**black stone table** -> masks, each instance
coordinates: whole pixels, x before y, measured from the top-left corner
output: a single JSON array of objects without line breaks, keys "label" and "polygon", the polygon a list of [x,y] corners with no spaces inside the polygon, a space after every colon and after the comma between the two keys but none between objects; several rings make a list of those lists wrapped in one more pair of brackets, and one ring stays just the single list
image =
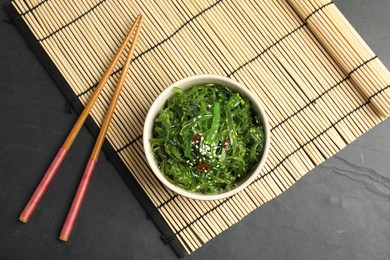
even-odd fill
[{"label": "black stone table", "polygon": [[[0,259],[176,259],[174,251],[160,239],[160,233],[152,222],[147,219],[145,212],[113,167],[102,153],[72,236],[68,244],[58,240],[59,233],[94,141],[87,129],[83,128],[66,160],[29,223],[25,225],[18,221],[19,214],[77,117],[67,104],[67,101],[14,26],[7,22],[8,18],[1,8],[0,13],[0,218]],[[260,208],[192,254],[188,259],[390,259],[390,120],[386,120],[309,173],[283,194]],[[390,0],[335,0],[336,4],[386,66],[390,69]]]}]

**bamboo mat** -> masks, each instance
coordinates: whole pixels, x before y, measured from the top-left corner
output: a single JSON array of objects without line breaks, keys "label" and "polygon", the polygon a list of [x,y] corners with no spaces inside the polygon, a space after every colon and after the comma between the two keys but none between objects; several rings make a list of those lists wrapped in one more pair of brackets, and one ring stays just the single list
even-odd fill
[{"label": "bamboo mat", "polygon": [[[166,1],[159,5],[150,0],[138,1],[67,1],[13,0],[7,9],[11,17],[77,111],[81,111],[132,23],[139,12],[146,16],[134,59],[108,133],[104,149],[106,153],[162,232],[164,238],[181,257],[189,254],[240,220],[258,207],[282,193],[308,172],[384,119],[389,115],[390,76],[386,68],[355,31],[333,3],[325,0],[213,1]],[[142,146],[142,128],[147,111],[158,94],[173,82],[190,75],[205,73],[225,75],[242,83],[257,95],[266,108],[271,126],[271,149],[267,163],[260,176],[243,191],[227,199],[215,201],[198,201],[179,196],[168,190],[156,179],[147,165]],[[123,56],[95,106],[87,123],[92,132],[97,135],[124,60]]]}]

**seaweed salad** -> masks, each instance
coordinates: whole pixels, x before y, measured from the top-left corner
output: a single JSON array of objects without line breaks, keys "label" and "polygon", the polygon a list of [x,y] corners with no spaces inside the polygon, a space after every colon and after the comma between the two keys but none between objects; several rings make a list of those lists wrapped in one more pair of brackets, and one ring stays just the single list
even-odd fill
[{"label": "seaweed salad", "polygon": [[265,139],[263,127],[248,98],[224,86],[216,84],[204,84],[194,86],[185,91],[174,86],[173,90],[176,94],[168,100],[154,122],[153,137],[150,141],[152,146],[153,152],[160,169],[171,181],[174,185],[189,191],[207,194],[231,189],[255,167],[261,158]]}]

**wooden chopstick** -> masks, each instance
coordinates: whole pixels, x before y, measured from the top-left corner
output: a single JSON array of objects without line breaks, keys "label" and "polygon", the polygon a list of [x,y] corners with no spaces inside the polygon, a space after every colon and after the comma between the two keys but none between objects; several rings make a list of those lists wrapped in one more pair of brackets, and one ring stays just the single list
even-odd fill
[{"label": "wooden chopstick", "polygon": [[98,136],[84,172],[83,176],[76,193],[69,212],[66,219],[64,224],[59,238],[63,241],[67,241],[70,235],[72,230],[90,181],[98,159],[104,140],[114,112],[118,100],[131,62],[135,47],[143,21],[143,17],[141,15],[139,22],[136,32],[123,68],[114,93],[102,125]]},{"label": "wooden chopstick", "polygon": [[[63,161],[91,110],[112,72],[126,46],[134,32],[137,25],[143,19],[142,15],[138,15],[125,38],[111,62],[103,76],[99,82],[76,122],[65,141],[59,150],[45,174],[19,217],[19,220],[25,223],[29,220],[51,182]],[[97,158],[101,148],[101,143],[95,150],[94,148],[94,158]],[[108,127],[108,124],[105,130],[104,136],[99,138],[97,142],[102,143]],[[136,39],[135,39],[130,50],[131,52],[131,57],[134,50]],[[128,70],[128,66],[123,68],[123,72]],[[141,25],[141,23],[138,28],[138,32]]]}]

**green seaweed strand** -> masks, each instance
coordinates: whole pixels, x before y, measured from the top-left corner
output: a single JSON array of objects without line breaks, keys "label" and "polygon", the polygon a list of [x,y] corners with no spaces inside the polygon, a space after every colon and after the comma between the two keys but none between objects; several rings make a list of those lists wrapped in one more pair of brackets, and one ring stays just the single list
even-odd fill
[{"label": "green seaweed strand", "polygon": [[165,107],[161,110],[154,123],[153,137],[150,141],[152,145],[155,157],[161,170],[173,184],[189,191],[208,194],[231,189],[253,169],[261,158],[264,144],[264,131],[259,119],[253,109],[248,98],[225,87],[217,84],[205,84],[195,86],[185,91],[176,87],[172,89],[176,94],[166,102]]}]

